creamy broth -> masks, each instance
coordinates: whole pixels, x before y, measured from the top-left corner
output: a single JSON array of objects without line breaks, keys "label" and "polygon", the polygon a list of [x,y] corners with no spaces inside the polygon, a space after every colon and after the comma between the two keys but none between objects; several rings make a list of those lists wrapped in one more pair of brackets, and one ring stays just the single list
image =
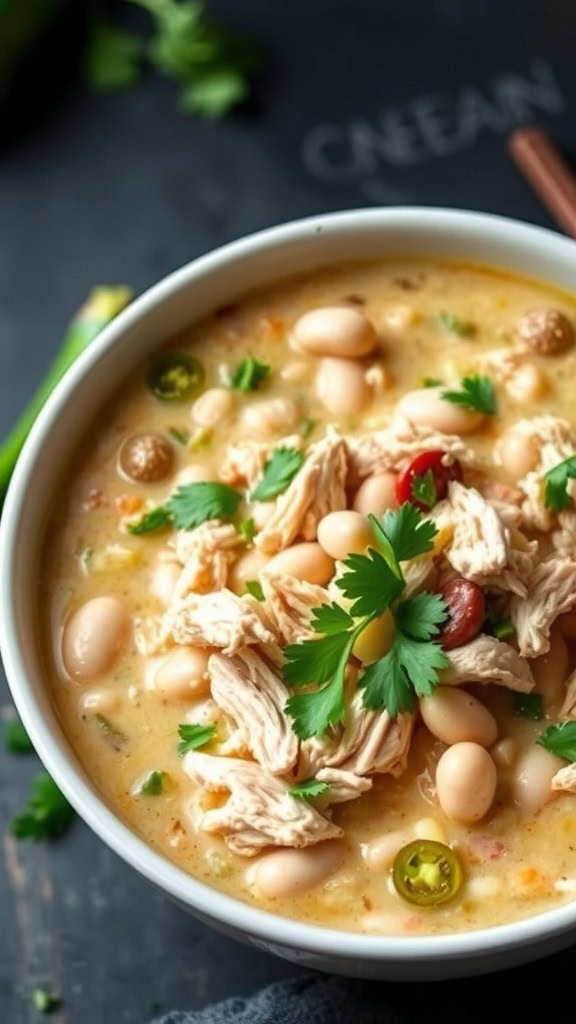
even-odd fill
[{"label": "creamy broth", "polygon": [[[225,804],[226,792],[206,794],[187,775],[177,749],[179,725],[212,720],[208,677],[196,679],[197,691],[180,684],[160,690],[157,673],[166,654],[149,639],[154,623],[163,614],[176,579],[170,529],[133,536],[125,526],[168,499],[178,483],[192,483],[187,467],[204,467],[204,479],[217,480],[230,446],[249,437],[276,445],[284,438],[298,435],[306,451],[323,437],[329,424],[348,438],[387,428],[397,403],[429,377],[458,388],[464,375],[486,373],[494,383],[499,410],[462,439],[476,454],[476,465],[463,468],[466,487],[498,483],[509,488],[491,495],[514,506],[518,481],[517,454],[495,464],[496,442],[515,421],[550,415],[574,422],[575,346],[555,355],[519,349],[518,326],[529,309],[552,308],[576,324],[576,301],[546,286],[479,267],[403,261],[355,265],[319,271],[278,285],[218,313],[170,340],[167,351],[188,352],[201,360],[207,374],[202,390],[221,389],[210,401],[161,402],[146,387],[147,364],[124,384],[93,427],[58,494],[50,520],[40,582],[40,610],[45,640],[46,669],[58,714],[82,765],[111,808],[149,843],[190,874],[243,900],[291,917],[336,928],[377,933],[422,934],[485,927],[536,914],[576,895],[576,795],[550,792],[550,777],[567,763],[535,745],[545,726],[558,720],[576,650],[576,616],[552,625],[552,649],[535,666],[537,690],[544,694],[545,719],[537,721],[519,714],[511,688],[473,683],[457,689],[476,697],[496,718],[499,739],[486,741],[497,773],[496,793],[485,814],[474,824],[455,820],[440,809],[435,788],[436,765],[448,747],[417,718],[405,768],[399,775],[371,773],[372,788],[353,800],[318,809],[343,830],[342,838],[307,847],[307,858],[325,858],[327,867],[317,883],[285,895],[272,895],[258,879],[258,864],[269,850],[250,858],[231,851],[224,835],[207,834],[199,825],[203,811]],[[298,349],[291,337],[294,324],[308,311],[338,305],[363,313],[378,335],[374,351],[354,361],[362,380],[342,379],[328,366],[328,383],[317,383],[322,358]],[[427,911],[401,900],[391,881],[391,864],[398,849],[415,838],[438,840],[455,850],[464,869],[464,885],[455,900]],[[63,627],[84,604],[97,596],[120,601],[126,617],[111,629],[105,606],[94,670],[72,679],[70,654],[62,644]],[[140,433],[160,434],[168,443],[169,473],[155,482],[133,481],[118,470],[118,451],[127,438]],[[271,366],[258,390],[245,393],[229,388],[230,371],[249,355]],[[217,739],[201,751],[222,756],[234,723],[220,714]],[[152,771],[165,773],[159,794],[137,792]],[[551,528],[541,532],[526,528],[524,535],[540,542],[542,557],[551,550]],[[239,542],[229,557],[228,583],[242,589],[233,563],[247,548]],[[253,514],[257,528],[262,510],[247,503],[233,517],[235,523]],[[536,749],[543,761],[535,766],[523,760]],[[336,842],[336,856],[325,850]],[[365,393],[356,401],[354,387]]]}]

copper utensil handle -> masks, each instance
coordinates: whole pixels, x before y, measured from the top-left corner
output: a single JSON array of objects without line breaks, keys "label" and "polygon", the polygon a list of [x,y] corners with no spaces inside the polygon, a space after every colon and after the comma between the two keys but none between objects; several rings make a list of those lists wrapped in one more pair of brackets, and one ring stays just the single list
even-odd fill
[{"label": "copper utensil handle", "polygon": [[515,131],[509,139],[509,153],[520,170],[561,228],[570,235],[576,238],[576,177],[552,141],[544,131],[535,127],[525,127]]}]

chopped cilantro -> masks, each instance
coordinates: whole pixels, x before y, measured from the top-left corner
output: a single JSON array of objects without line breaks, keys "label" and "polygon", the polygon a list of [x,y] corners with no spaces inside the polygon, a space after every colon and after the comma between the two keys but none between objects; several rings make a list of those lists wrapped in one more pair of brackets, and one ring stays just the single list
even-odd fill
[{"label": "chopped cilantro", "polygon": [[235,513],[241,500],[240,493],[224,484],[215,482],[198,482],[179,487],[166,503],[144,514],[138,522],[128,525],[129,532],[137,535],[150,533],[171,525],[183,530],[190,530],[211,519],[231,519]]},{"label": "chopped cilantro", "polygon": [[552,753],[571,762],[576,761],[576,721],[565,721],[560,725],[551,725],[543,732],[539,738],[538,743]]},{"label": "chopped cilantro", "polygon": [[13,820],[11,824],[12,834],[19,839],[30,839],[37,840],[58,838],[68,829],[76,814],[53,780],[47,773],[41,773],[33,779],[32,790],[24,812]]},{"label": "chopped cilantro", "polygon": [[452,313],[444,311],[440,311],[437,316],[437,322],[441,329],[447,333],[469,338],[474,336],[477,330],[476,326],[473,322],[463,319]]},{"label": "chopped cilantro", "polygon": [[519,692],[514,694],[514,711],[516,715],[528,718],[536,721],[541,720],[544,716],[542,695],[535,693],[521,693]]},{"label": "chopped cilantro", "polygon": [[319,780],[312,778],[295,784],[289,791],[290,795],[296,799],[308,802],[326,793],[329,789],[329,784]]},{"label": "chopped cilantro", "polygon": [[189,431],[183,428],[172,426],[168,427],[168,432],[173,438],[176,442],[183,446],[187,446],[190,436]]},{"label": "chopped cilantro", "polygon": [[168,779],[167,773],[163,771],[151,770],[141,783],[138,789],[139,795],[147,795],[154,796],[161,795],[164,791],[165,785]]},{"label": "chopped cilantro", "polygon": [[264,601],[265,598],[263,589],[261,584],[259,580],[247,580],[245,584],[247,592],[253,596],[256,600],[260,601]]},{"label": "chopped cilantro", "polygon": [[137,522],[127,524],[126,528],[128,532],[134,535],[144,535],[152,532],[156,532],[171,525],[172,520],[167,508],[163,506],[159,506],[143,514]]},{"label": "chopped cilantro", "polygon": [[411,487],[411,497],[430,510],[436,504],[437,498],[437,490],[434,475],[430,468],[423,474],[413,476]]},{"label": "chopped cilantro", "polygon": [[234,389],[243,392],[248,392],[257,390],[260,384],[268,377],[271,367],[267,364],[259,361],[253,357],[248,357],[239,363],[232,372],[231,379],[231,384]]},{"label": "chopped cilantro", "polygon": [[546,507],[555,511],[561,511],[573,507],[574,502],[567,489],[568,481],[576,479],[576,454],[561,462],[544,474],[545,486],[544,502]]},{"label": "chopped cilantro", "polygon": [[248,544],[252,543],[256,533],[256,526],[253,518],[247,518],[240,521],[237,526],[237,531],[246,543]]},{"label": "chopped cilantro", "polygon": [[497,411],[496,398],[492,382],[486,375],[475,375],[464,377],[461,382],[461,390],[454,391],[450,390],[442,393],[442,398],[464,408],[490,415],[495,415]]},{"label": "chopped cilantro", "polygon": [[178,752],[179,756],[183,756],[190,751],[194,750],[203,746],[210,742],[216,735],[217,729],[216,725],[186,724],[180,724],[178,730],[180,741],[178,748]]},{"label": "chopped cilantro", "polygon": [[433,377],[424,377],[422,384],[423,387],[427,388],[436,387],[444,385],[444,381],[441,379]]},{"label": "chopped cilantro", "polygon": [[251,499],[257,501],[270,501],[285,490],[301,467],[304,461],[304,454],[295,449],[287,447],[279,447],[274,452],[271,458],[266,465],[261,479],[251,495]]},{"label": "chopped cilantro", "polygon": [[32,992],[32,1002],[34,1007],[39,1013],[48,1014],[52,1013],[61,1006],[61,1001],[60,997],[50,990],[40,987],[36,987]]}]

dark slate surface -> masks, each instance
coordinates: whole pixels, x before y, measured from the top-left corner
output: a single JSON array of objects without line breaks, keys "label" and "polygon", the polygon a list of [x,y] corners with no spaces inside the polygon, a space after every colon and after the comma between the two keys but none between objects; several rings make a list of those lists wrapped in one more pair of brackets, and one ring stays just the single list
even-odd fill
[{"label": "dark slate surface", "polygon": [[[0,132],[0,433],[6,430],[42,375],[70,314],[94,282],[127,281],[140,291],[173,268],[220,243],[285,219],[344,207],[402,203],[453,205],[505,213],[548,226],[550,220],[505,157],[505,135],[518,123],[539,122],[569,151],[575,144],[576,75],[573,52],[576,13],[572,0],[503,2],[331,0],[214,0],[212,6],[228,23],[258,40],[265,59],[259,87],[250,107],[224,122],[213,124],[183,118],[175,108],[172,86],[150,78],[132,93],[113,97],[91,97],[74,82],[73,37],[54,34],[43,58],[36,58],[19,82]],[[137,877],[78,822],[68,838],[53,847],[16,846],[6,837],[0,872],[0,1021],[15,1024],[38,1020],[27,995],[34,983],[49,983],[66,998],[61,1022],[145,1022],[154,1003],[195,1007],[236,992],[245,993],[294,970],[273,958],[229,942],[187,917]],[[497,982],[493,979],[435,989],[398,987],[381,998],[406,1008],[412,1021],[440,998],[445,1020],[488,1019],[485,999]],[[0,832],[23,802],[35,760],[0,753]],[[533,968],[507,977],[506,985],[528,1005],[534,1006]],[[559,984],[571,961],[569,953],[537,968],[539,984]],[[9,694],[2,688],[1,704],[9,707]]]}]

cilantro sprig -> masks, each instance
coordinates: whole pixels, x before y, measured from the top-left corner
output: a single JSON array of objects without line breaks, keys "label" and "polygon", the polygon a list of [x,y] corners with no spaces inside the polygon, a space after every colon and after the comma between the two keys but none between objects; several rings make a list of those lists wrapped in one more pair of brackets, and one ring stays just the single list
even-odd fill
[{"label": "cilantro sprig", "polygon": [[477,329],[475,324],[471,321],[463,319],[452,312],[442,311],[437,314],[437,321],[439,326],[444,332],[467,338],[473,337],[476,333]]},{"label": "cilantro sprig", "polygon": [[561,511],[573,507],[574,502],[567,489],[569,480],[576,480],[576,454],[564,460],[544,474],[545,487],[544,502],[546,507],[554,511]]},{"label": "cilantro sprig", "polygon": [[41,773],[36,776],[32,784],[32,790],[23,813],[14,819],[11,824],[12,834],[18,839],[30,839],[34,840],[55,839],[62,835],[70,826],[75,816],[75,812],[50,776],[46,773]]},{"label": "cilantro sprig", "polygon": [[178,733],[180,740],[177,750],[180,757],[191,751],[197,749],[209,743],[216,735],[217,729],[216,725],[188,724],[179,724]]},{"label": "cilantro sprig", "polygon": [[451,390],[442,392],[442,398],[464,408],[490,415],[495,415],[497,411],[497,403],[493,384],[489,377],[482,375],[474,375],[461,378],[461,390]]},{"label": "cilantro sprig", "polygon": [[231,384],[234,389],[243,392],[248,392],[257,390],[259,386],[268,376],[271,369],[270,365],[259,361],[255,358],[250,356],[241,361],[233,370],[231,376]]},{"label": "cilantro sprig", "polygon": [[145,513],[138,521],[127,525],[128,532],[137,535],[147,534],[171,526],[184,530],[190,530],[211,519],[220,519],[229,520],[234,516],[242,497],[239,492],[222,483],[216,482],[198,482],[179,487],[164,505],[159,506]]},{"label": "cilantro sprig", "polygon": [[576,721],[565,721],[560,725],[551,725],[541,734],[538,740],[539,745],[540,745],[553,754],[572,762],[576,761]]},{"label": "cilantro sprig", "polygon": [[303,801],[309,802],[320,796],[324,795],[329,789],[329,784],[323,781],[312,778],[300,782],[294,785],[289,791],[290,795],[295,799]]},{"label": "cilantro sprig", "polygon": [[266,464],[262,477],[251,495],[251,499],[257,501],[268,501],[272,500],[286,489],[304,462],[304,454],[293,448],[282,446],[277,448]]},{"label": "cilantro sprig", "polygon": [[339,725],[345,718],[345,685],[347,666],[356,641],[368,625],[390,610],[395,622],[394,642],[388,653],[366,668],[358,683],[363,692],[363,706],[376,710],[386,710],[392,715],[413,709],[417,696],[430,694],[438,682],[438,671],[448,665],[448,659],[439,644],[433,641],[447,615],[446,605],[438,595],[426,593],[400,600],[406,584],[400,563],[431,551],[437,528],[410,503],[405,503],[400,509],[387,512],[382,521],[370,516],[376,544],[364,554],[352,554],[344,562],[345,572],[335,583],[351,604],[348,611],[335,602],[314,609],[310,625],[319,636],[287,647],[285,651],[284,680],[289,687],[299,691],[288,699],[286,710],[293,720],[293,729],[301,739],[323,734],[329,727]]}]

